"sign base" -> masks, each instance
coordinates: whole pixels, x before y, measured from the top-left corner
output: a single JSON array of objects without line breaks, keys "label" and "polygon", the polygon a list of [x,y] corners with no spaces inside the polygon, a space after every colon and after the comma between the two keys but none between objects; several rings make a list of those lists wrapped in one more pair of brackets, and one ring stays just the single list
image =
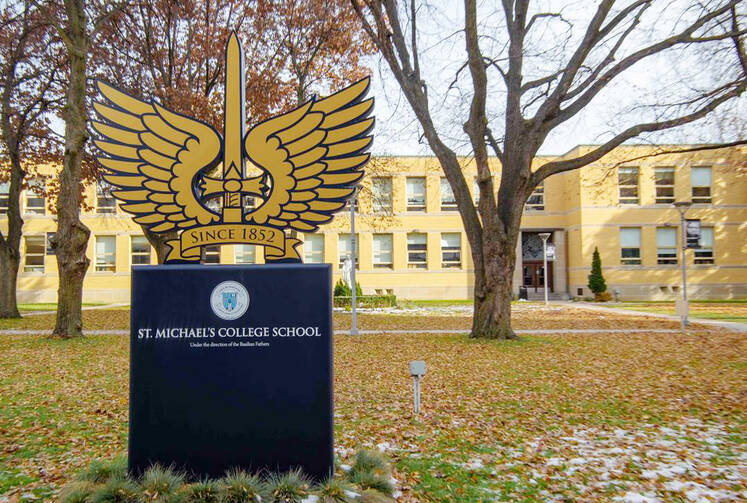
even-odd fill
[{"label": "sign base", "polygon": [[138,475],[154,463],[185,470],[194,477],[220,477],[229,469],[286,471],[298,467],[314,479],[323,479],[333,472],[332,333],[331,276],[330,265],[283,264],[252,266],[220,266],[182,265],[133,267],[132,278],[129,470]]}]

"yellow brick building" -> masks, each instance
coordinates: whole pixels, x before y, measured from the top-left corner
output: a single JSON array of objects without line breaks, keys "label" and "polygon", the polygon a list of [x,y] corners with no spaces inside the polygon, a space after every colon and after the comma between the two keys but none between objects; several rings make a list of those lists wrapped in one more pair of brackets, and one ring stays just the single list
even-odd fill
[{"label": "yellow brick building", "polygon": [[[542,242],[537,233],[549,231],[556,253],[548,268],[551,295],[555,298],[583,297],[591,295],[586,286],[594,246],[598,246],[609,291],[618,290],[622,299],[670,299],[679,295],[681,258],[678,211],[672,207],[672,201],[692,201],[686,217],[701,220],[703,231],[700,249],[686,251],[690,295],[694,298],[747,298],[747,150],[727,149],[644,157],[655,150],[647,146],[626,146],[585,168],[551,177],[530,198],[524,210],[513,289],[524,284],[535,298],[543,294]],[[472,264],[468,244],[453,198],[434,157],[377,158],[370,166],[360,198],[356,228],[358,235],[358,278],[365,293],[391,292],[402,298],[429,299],[469,299],[472,289]],[[92,209],[83,213],[82,220],[92,231],[88,252],[92,263],[85,280],[85,302],[128,302],[132,264],[155,264],[155,257],[140,229],[106,192],[88,186],[85,199]],[[20,302],[55,302],[57,286],[56,259],[45,244],[56,225],[43,199],[28,190],[22,199],[25,224],[18,292]],[[316,234],[304,236],[303,254],[307,262],[331,262],[337,280],[341,263],[350,250],[349,212],[343,212]],[[207,262],[224,264],[263,262],[261,251],[249,246],[225,246],[209,250]],[[465,158],[463,170],[468,181],[475,182],[475,166]],[[560,157],[573,159],[594,147],[579,146]],[[7,207],[7,186],[0,185],[0,213]],[[7,230],[7,219],[0,214],[0,228]],[[492,166],[496,177],[501,169],[496,160]],[[537,158],[537,166],[556,157]]]}]

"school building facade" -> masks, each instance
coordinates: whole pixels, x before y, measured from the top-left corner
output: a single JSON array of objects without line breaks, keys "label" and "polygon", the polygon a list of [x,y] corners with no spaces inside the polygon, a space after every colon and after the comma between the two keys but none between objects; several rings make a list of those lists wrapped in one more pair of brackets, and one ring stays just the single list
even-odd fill
[{"label": "school building facade", "polygon": [[[681,283],[680,214],[671,204],[676,201],[692,202],[685,217],[701,220],[702,236],[698,249],[687,250],[688,293],[693,299],[747,297],[747,149],[733,148],[647,157],[663,147],[624,146],[585,168],[552,176],[532,194],[524,208],[513,283],[515,291],[525,285],[531,297],[542,298],[544,283],[543,248],[540,233],[551,233],[548,241],[554,245],[556,255],[547,263],[550,298],[590,297],[587,285],[593,250],[598,247],[609,292],[617,289],[622,300],[668,300],[679,296]],[[357,205],[357,277],[365,293],[393,293],[403,299],[464,299],[472,296],[473,268],[468,244],[452,193],[434,157],[376,158],[369,164]],[[88,253],[92,263],[85,280],[84,302],[128,302],[130,295],[130,270],[133,265],[156,264],[156,257],[140,229],[102,186],[90,186],[85,193],[88,210],[82,212],[82,220],[91,230]],[[22,197],[24,228],[21,269],[18,279],[19,302],[55,302],[57,287],[56,258],[46,243],[57,226],[44,198],[30,188]],[[326,262],[332,264],[335,282],[351,249],[349,210],[315,233],[304,235],[301,250],[305,262]],[[230,245],[208,249],[205,262],[213,264],[247,264],[264,262],[261,249],[246,245]],[[7,229],[7,185],[0,184],[0,228]],[[463,170],[476,198],[476,169],[469,159],[463,159]],[[595,147],[579,145],[559,158],[575,158]],[[501,165],[494,159],[492,166],[497,187]],[[559,157],[538,157],[535,166]],[[39,178],[31,183],[46,183]]]}]

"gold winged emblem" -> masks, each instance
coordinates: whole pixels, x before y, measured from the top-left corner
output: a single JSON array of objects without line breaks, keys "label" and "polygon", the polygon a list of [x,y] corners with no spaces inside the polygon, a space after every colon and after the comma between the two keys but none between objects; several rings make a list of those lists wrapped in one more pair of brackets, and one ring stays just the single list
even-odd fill
[{"label": "gold winged emblem", "polygon": [[[374,118],[369,116],[373,108],[373,98],[364,99],[369,87],[368,77],[325,98],[313,99],[290,111],[258,123],[246,133],[243,56],[239,39],[234,32],[227,41],[224,125],[223,136],[211,126],[198,120],[173,112],[153,101],[147,102],[127,94],[101,81],[96,83],[99,94],[94,106],[98,119],[91,122],[96,134],[93,141],[100,153],[96,157],[104,172],[103,178],[114,187],[112,195],[123,203],[120,208],[134,215],[134,221],[157,233],[178,233],[178,238],[167,242],[171,247],[165,262],[198,261],[201,246],[220,244],[254,244],[264,246],[267,260],[301,260],[295,248],[300,241],[285,234],[287,229],[310,233],[332,219],[335,212],[343,208],[363,175],[362,168],[368,160]],[[247,196],[260,200],[255,207],[248,209],[241,202]],[[246,177],[247,159],[261,174]],[[222,162],[222,177],[210,176]],[[209,200],[220,201],[219,207],[209,205]]]}]

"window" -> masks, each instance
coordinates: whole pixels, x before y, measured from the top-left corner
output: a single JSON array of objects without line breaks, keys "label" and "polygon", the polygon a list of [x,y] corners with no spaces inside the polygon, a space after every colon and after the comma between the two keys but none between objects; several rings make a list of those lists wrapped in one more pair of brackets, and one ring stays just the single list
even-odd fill
[{"label": "window", "polygon": [[390,212],[392,208],[392,181],[391,177],[374,177],[372,180],[372,206],[373,212]]},{"label": "window", "polygon": [[97,182],[96,187],[96,193],[97,197],[96,202],[96,213],[116,213],[116,201],[112,194],[112,188],[109,184],[102,180]]},{"label": "window", "polygon": [[245,195],[243,197],[242,195],[243,208],[245,212],[250,212],[255,210],[256,206],[256,200],[255,196]]},{"label": "window", "polygon": [[479,186],[478,179],[479,178],[475,177],[473,183],[473,198],[475,206],[479,205],[480,195],[480,191]]},{"label": "window", "polygon": [[420,233],[412,233],[407,235],[408,268],[426,268],[427,264],[427,235]]},{"label": "window", "polygon": [[406,180],[406,189],[407,211],[425,211],[426,207],[425,181],[425,177],[408,177]]},{"label": "window", "polygon": [[252,264],[256,263],[256,246],[254,245],[242,244],[244,245],[234,245],[234,264]]},{"label": "window", "polygon": [[392,234],[373,234],[373,268],[383,268],[392,269],[393,265],[392,252]]},{"label": "window", "polygon": [[675,228],[661,227],[657,229],[657,264],[677,264],[677,231]]},{"label": "window", "polygon": [[26,191],[26,206],[25,213],[30,214],[45,214],[45,197],[38,194],[44,191],[45,187],[45,184],[43,180],[32,180],[28,182],[28,187]]},{"label": "window", "polygon": [[639,192],[638,167],[620,167],[618,170],[619,204],[639,204]]},{"label": "window", "polygon": [[306,234],[304,237],[304,263],[324,263],[324,234]]},{"label": "window", "polygon": [[461,235],[458,233],[441,233],[442,268],[457,268],[461,267]]},{"label": "window", "polygon": [[714,238],[713,227],[701,227],[701,237],[699,245],[700,247],[694,250],[694,264],[713,264],[714,262],[713,248],[714,244]]},{"label": "window", "polygon": [[621,257],[621,265],[641,265],[641,252],[640,248],[641,236],[641,232],[640,228],[620,228],[620,235]]},{"label": "window", "polygon": [[9,205],[9,190],[10,186],[9,182],[2,182],[0,185],[0,214],[4,214],[7,213]]},{"label": "window", "polygon": [[691,172],[692,203],[710,204],[712,201],[712,172],[710,167],[692,167]]},{"label": "window", "polygon": [[100,272],[115,272],[116,268],[116,240],[115,236],[96,236],[95,241],[95,271]]},{"label": "window", "polygon": [[[338,264],[341,270],[345,259],[345,258],[350,257],[352,248],[351,243],[351,234],[340,234],[338,237]],[[356,233],[356,250],[355,265],[356,269],[360,269],[360,263],[359,259],[360,251],[360,244],[359,237]]]},{"label": "window", "polygon": [[149,242],[145,236],[131,236],[131,265],[145,265],[150,264],[150,259],[151,251]]},{"label": "window", "polygon": [[222,204],[221,197],[213,197],[203,201],[206,207],[212,211],[220,214]]},{"label": "window", "polygon": [[24,272],[33,272],[44,273],[45,268],[44,264],[45,252],[45,236],[24,236],[25,248]]},{"label": "window", "polygon": [[670,204],[675,201],[674,194],[674,181],[675,171],[674,167],[658,167],[654,169],[655,187],[655,204]]},{"label": "window", "polygon": [[206,246],[203,248],[204,252],[204,259],[203,264],[212,264],[210,265],[220,264],[220,253],[221,249],[220,245],[213,245],[209,246]]},{"label": "window", "polygon": [[540,211],[544,210],[544,181],[542,181],[534,190],[529,197],[525,206],[526,209],[536,210]]},{"label": "window", "polygon": [[444,177],[441,177],[440,188],[441,207],[441,211],[453,211],[457,210],[457,204],[451,187],[448,180]]}]

